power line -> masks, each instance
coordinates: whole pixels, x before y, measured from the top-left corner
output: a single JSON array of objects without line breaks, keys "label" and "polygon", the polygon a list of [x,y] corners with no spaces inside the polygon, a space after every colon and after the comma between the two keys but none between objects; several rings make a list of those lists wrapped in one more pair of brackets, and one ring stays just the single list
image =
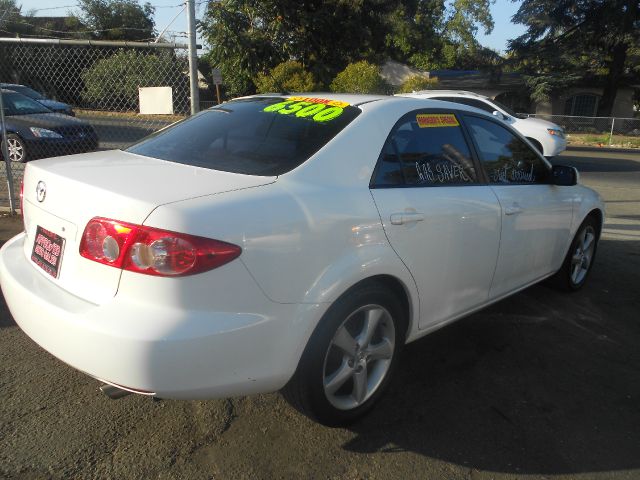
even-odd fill
[{"label": "power line", "polygon": [[[121,30],[138,31],[146,31],[150,30],[146,28],[128,27],[116,27],[104,29],[75,30],[69,30],[63,31],[51,29],[39,25],[35,25],[31,23],[22,20],[18,22],[13,22],[16,24],[26,25],[37,29],[53,33],[68,34],[72,33],[73,34],[88,33],[105,32]],[[178,33],[184,33],[183,31]]]},{"label": "power line", "polygon": [[[69,36],[78,33],[73,31],[66,32],[60,32],[67,35],[66,37],[57,36],[44,34],[45,33],[38,34],[20,33],[18,37],[25,38],[40,38],[68,40],[74,40],[74,38]],[[187,38],[186,32],[169,30],[165,32],[168,36],[178,38]],[[8,34],[12,36],[17,35],[16,32],[14,32],[3,29],[0,28],[0,33]],[[146,39],[134,40],[137,42],[151,41],[155,40],[155,37],[151,37]]]},{"label": "power line", "polygon": [[[34,9],[28,10],[29,13],[35,13],[43,11],[57,10],[69,8],[79,8],[83,6],[79,4],[73,4],[71,5],[67,5],[55,7],[50,7]],[[178,8],[183,6],[185,4],[181,3],[176,5],[158,5],[150,4],[154,9],[161,8]]]}]

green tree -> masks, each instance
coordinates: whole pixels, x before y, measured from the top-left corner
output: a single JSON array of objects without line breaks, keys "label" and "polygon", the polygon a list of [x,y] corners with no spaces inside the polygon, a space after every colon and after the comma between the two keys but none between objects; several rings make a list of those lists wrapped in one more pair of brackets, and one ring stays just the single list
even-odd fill
[{"label": "green tree", "polygon": [[534,91],[543,96],[565,86],[568,78],[580,78],[597,82],[601,79],[603,94],[598,107],[598,115],[610,116],[618,88],[626,77],[637,81],[639,72],[634,69],[632,50],[640,44],[640,2],[636,0],[580,0],[572,2],[558,2],[554,0],[524,0],[513,18],[514,22],[526,25],[528,31],[510,42],[510,49],[519,68],[532,76],[531,84]]},{"label": "green tree", "polygon": [[171,53],[161,52],[151,54],[134,50],[120,50],[116,54],[95,63],[92,68],[82,73],[82,78],[85,84],[85,89],[83,93],[83,100],[93,107],[102,108],[137,109],[138,103],[138,87],[165,86],[173,86],[174,98],[174,104],[187,104],[183,100],[177,97],[188,91],[188,79]]},{"label": "green tree", "polygon": [[437,78],[428,78],[422,75],[412,75],[404,81],[400,88],[399,93],[410,93],[418,91],[437,88],[438,81]]},{"label": "green tree", "polygon": [[22,15],[22,7],[17,4],[16,0],[0,0],[0,37],[13,37],[30,33],[32,29],[28,22],[29,16]]},{"label": "green tree", "polygon": [[279,92],[309,92],[315,90],[315,83],[312,74],[304,69],[300,62],[288,61],[280,64],[275,67],[267,73],[260,73],[255,80],[256,89],[258,93]]},{"label": "green tree", "polygon": [[349,65],[341,72],[334,79],[330,87],[332,92],[368,94],[380,94],[387,93],[389,87],[382,78],[378,67],[366,61],[361,61]]},{"label": "green tree", "polygon": [[398,2],[397,6],[385,19],[389,30],[386,37],[387,47],[387,55],[399,61],[405,61],[418,68],[425,70],[445,68],[477,68],[468,64],[469,59],[475,61],[481,58],[480,52],[484,50],[476,41],[475,36],[481,27],[486,34],[493,30],[493,22],[489,9],[494,0],[456,0],[452,2],[445,2],[441,0],[416,0]]},{"label": "green tree", "polygon": [[207,57],[211,64],[221,69],[225,79],[225,87],[232,96],[255,91],[254,81],[258,74],[288,60],[296,61],[313,74],[320,84],[326,86],[346,65],[363,60],[378,64],[388,58],[422,67],[442,64],[444,44],[455,44],[462,49],[476,45],[467,33],[481,27],[490,30],[492,25],[487,6],[494,0],[455,0],[455,8],[445,8],[446,0],[311,0],[303,2],[291,0],[222,0],[209,3],[200,28],[211,49]]},{"label": "green tree", "polygon": [[135,0],[79,0],[79,10],[75,15],[86,30],[90,30],[92,38],[103,40],[124,40],[137,41],[152,40],[155,36],[155,24],[153,19],[154,7],[149,3],[140,4]]}]

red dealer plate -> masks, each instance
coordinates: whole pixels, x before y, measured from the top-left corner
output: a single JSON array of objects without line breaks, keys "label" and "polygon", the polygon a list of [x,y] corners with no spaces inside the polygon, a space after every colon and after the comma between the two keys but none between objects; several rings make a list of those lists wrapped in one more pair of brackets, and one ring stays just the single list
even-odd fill
[{"label": "red dealer plate", "polygon": [[54,278],[58,278],[60,266],[64,249],[65,239],[60,236],[41,227],[37,226],[34,244],[31,259],[40,267]]}]

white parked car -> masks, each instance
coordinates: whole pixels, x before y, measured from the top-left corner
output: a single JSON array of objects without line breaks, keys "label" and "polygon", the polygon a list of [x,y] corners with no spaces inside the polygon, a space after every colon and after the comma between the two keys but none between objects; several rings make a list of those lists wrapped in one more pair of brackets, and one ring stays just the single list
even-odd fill
[{"label": "white parked car", "polygon": [[66,363],[112,386],[110,395],[132,392],[164,398],[201,399],[281,390],[303,412],[327,425],[347,424],[365,413],[384,392],[404,344],[548,277],[567,290],[579,289],[589,275],[603,221],[603,204],[596,192],[578,184],[574,167],[552,166],[528,145],[518,133],[494,117],[459,104],[400,97],[313,94],[309,96],[256,96],[235,100],[200,113],[143,140],[126,151],[110,151],[41,160],[27,164],[23,187],[24,232],[7,242],[0,252],[0,282],[14,320],[38,344]]},{"label": "white parked car", "polygon": [[427,90],[408,94],[401,95],[406,96],[454,102],[471,106],[487,112],[494,115],[513,127],[529,140],[533,146],[545,156],[550,157],[558,155],[566,149],[567,142],[563,128],[556,124],[545,120],[529,117],[515,112],[508,107],[488,97],[471,92],[452,90]]}]

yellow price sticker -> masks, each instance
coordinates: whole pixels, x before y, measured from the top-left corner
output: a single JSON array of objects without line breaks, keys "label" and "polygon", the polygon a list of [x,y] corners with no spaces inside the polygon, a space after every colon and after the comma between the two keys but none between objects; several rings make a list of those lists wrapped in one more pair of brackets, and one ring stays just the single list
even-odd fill
[{"label": "yellow price sticker", "polygon": [[418,114],[416,118],[419,128],[447,127],[452,127],[459,126],[457,119],[454,114]]},{"label": "yellow price sticker", "polygon": [[[271,105],[263,109],[264,112],[277,112],[278,114],[294,116],[300,118],[306,118],[308,117],[317,122],[326,122],[334,119],[343,114],[344,107],[333,104],[338,103],[346,106],[350,105],[344,102],[327,101],[320,99],[316,99],[304,97],[290,97],[285,101]],[[316,102],[313,100],[323,100]]]}]

